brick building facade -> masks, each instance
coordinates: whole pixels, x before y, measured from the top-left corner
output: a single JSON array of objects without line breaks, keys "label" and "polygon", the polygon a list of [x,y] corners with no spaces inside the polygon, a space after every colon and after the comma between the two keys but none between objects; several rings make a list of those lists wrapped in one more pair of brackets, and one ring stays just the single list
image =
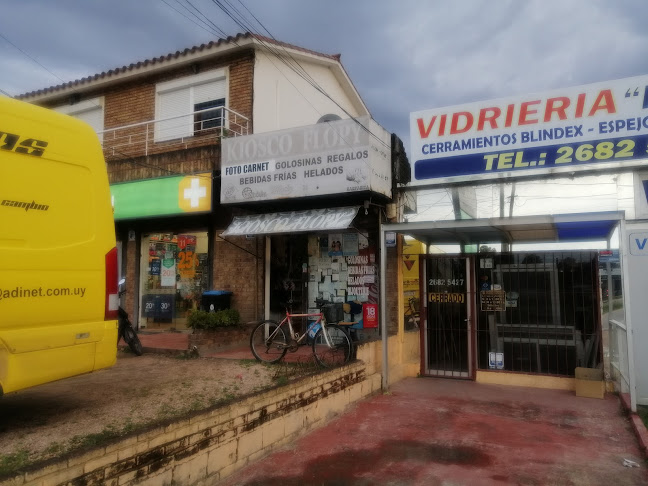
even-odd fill
[{"label": "brick building facade", "polygon": [[[127,292],[122,303],[140,328],[184,328],[188,311],[199,307],[201,293],[212,288],[232,292],[231,306],[239,311],[243,322],[258,320],[268,315],[270,270],[273,254],[269,247],[271,238],[266,235],[233,236],[225,239],[220,236],[234,217],[267,212],[340,206],[340,197],[334,195],[313,200],[274,201],[255,205],[220,204],[222,145],[223,139],[300,126],[305,118],[314,124],[324,112],[344,118],[368,115],[368,111],[336,56],[325,55],[249,34],[240,35],[127,66],[61,85],[21,95],[23,100],[68,113],[86,120],[100,133],[114,200],[116,228]],[[340,99],[335,105],[308,94],[306,84],[300,85],[290,78],[295,73],[268,74],[276,63],[266,59],[277,56],[277,50],[300,61],[307,71],[310,65],[328,69],[318,82],[338,88]],[[182,198],[182,191],[206,191],[212,198],[197,210],[180,201],[174,202],[181,207],[165,212],[160,208],[169,202],[158,200],[164,186],[165,196]],[[355,223],[375,238],[379,220],[390,197],[377,197]],[[372,194],[360,193],[342,198],[345,204],[361,206]],[[268,106],[269,90],[276,85],[275,113],[255,106]],[[308,102],[314,110],[309,114],[295,108],[303,102],[304,96],[311,96]],[[151,313],[149,307],[172,305],[168,312]],[[181,190],[168,190],[169,184],[177,179]],[[127,198],[132,206],[123,210]],[[190,263],[183,261],[191,252]]]}]

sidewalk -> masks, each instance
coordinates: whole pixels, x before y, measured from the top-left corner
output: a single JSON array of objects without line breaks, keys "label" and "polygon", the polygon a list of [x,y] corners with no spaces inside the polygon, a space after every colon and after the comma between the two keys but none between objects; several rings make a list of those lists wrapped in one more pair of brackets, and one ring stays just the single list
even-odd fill
[{"label": "sidewalk", "polygon": [[[189,334],[186,332],[161,332],[139,331],[138,336],[142,344],[145,353],[149,352],[160,353],[179,353],[188,350],[189,344]],[[119,345],[127,346],[122,340]]]},{"label": "sidewalk", "polygon": [[[604,400],[576,397],[573,392],[479,384],[467,381],[411,377],[392,386],[389,394],[376,396],[358,403],[342,416],[219,483],[225,485],[288,485],[318,484],[467,485],[498,485],[513,484],[536,485],[648,485],[647,467],[627,417],[622,414],[618,397],[608,394]],[[624,458],[633,461],[640,467],[623,467]]]}]

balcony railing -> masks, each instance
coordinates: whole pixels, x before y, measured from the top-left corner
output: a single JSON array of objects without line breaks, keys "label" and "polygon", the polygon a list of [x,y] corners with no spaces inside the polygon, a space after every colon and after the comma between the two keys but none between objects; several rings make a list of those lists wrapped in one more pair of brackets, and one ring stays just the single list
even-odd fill
[{"label": "balcony railing", "polygon": [[99,133],[106,160],[113,160],[158,154],[170,151],[213,144],[224,137],[248,135],[250,123],[248,118],[226,107],[211,107],[182,115],[137,123],[108,129]]}]

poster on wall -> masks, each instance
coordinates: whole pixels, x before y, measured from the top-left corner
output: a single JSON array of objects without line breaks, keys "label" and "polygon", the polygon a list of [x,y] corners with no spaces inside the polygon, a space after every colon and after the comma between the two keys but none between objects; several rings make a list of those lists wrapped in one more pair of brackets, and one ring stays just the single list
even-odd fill
[{"label": "poster on wall", "polygon": [[142,303],[143,315],[148,318],[172,319],[174,315],[174,296],[166,294],[147,294],[142,297]]},{"label": "poster on wall", "polygon": [[155,276],[160,275],[161,269],[161,261],[158,259],[153,259],[150,263],[150,275],[151,275]]},{"label": "poster on wall", "polygon": [[337,233],[335,234],[329,234],[328,240],[329,246],[328,256],[342,256],[343,252],[342,251],[342,233]]},{"label": "poster on wall", "polygon": [[328,256],[329,247],[328,246],[329,239],[325,236],[323,236],[319,238],[320,253],[320,257],[323,258]]},{"label": "poster on wall", "polygon": [[359,252],[359,255],[346,257],[347,269],[348,274],[347,279],[347,286],[348,300],[354,300],[361,302],[377,303],[376,267],[375,262],[375,253],[373,249],[368,248]]},{"label": "poster on wall", "polygon": [[187,249],[191,250],[195,250],[197,239],[195,235],[178,235],[177,239],[177,243],[178,249],[183,250]]},{"label": "poster on wall", "polygon": [[319,256],[318,252],[319,248],[319,241],[317,237],[315,236],[309,236],[308,239],[308,245],[307,250],[308,252],[308,256],[311,257]]},{"label": "poster on wall", "polygon": [[358,255],[358,250],[359,246],[358,235],[357,233],[346,233],[341,236],[343,237],[342,244],[342,248],[343,256],[353,256]]},{"label": "poster on wall", "polygon": [[162,260],[161,273],[161,287],[174,287],[176,283],[176,267],[175,260],[171,258],[166,258]]},{"label": "poster on wall", "polygon": [[366,250],[369,246],[368,238],[362,234],[358,234],[358,245],[359,251]]},{"label": "poster on wall", "polygon": [[196,273],[196,260],[194,251],[188,249],[178,252],[177,267],[178,272],[182,279],[187,279],[194,278]]}]

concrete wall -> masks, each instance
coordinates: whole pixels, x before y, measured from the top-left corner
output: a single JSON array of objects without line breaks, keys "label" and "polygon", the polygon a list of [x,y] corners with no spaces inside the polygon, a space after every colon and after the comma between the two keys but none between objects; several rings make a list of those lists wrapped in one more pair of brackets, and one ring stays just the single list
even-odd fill
[{"label": "concrete wall", "polygon": [[[254,72],[254,106],[253,111],[254,133],[259,133],[307,125],[315,124],[323,114],[336,114],[342,118],[350,118],[342,109],[315,89],[296,73],[275,57],[271,57],[259,51],[256,56]],[[366,113],[357,109],[329,67],[304,60],[298,62],[310,76],[349,113],[355,117]]]},{"label": "concrete wall", "polygon": [[[358,350],[358,360],[344,367],[301,379],[296,382],[255,395],[229,405],[198,413],[194,416],[130,436],[117,442],[60,460],[0,482],[0,486],[83,484],[131,485],[194,484],[205,480],[204,485],[228,476],[269,453],[333,419],[357,401],[381,391],[381,371],[382,342],[369,342],[361,345]],[[390,363],[390,381],[395,382],[404,377],[416,375],[418,363],[412,367],[414,343],[418,344],[418,333],[406,333],[398,336],[392,336],[389,341]]]}]

